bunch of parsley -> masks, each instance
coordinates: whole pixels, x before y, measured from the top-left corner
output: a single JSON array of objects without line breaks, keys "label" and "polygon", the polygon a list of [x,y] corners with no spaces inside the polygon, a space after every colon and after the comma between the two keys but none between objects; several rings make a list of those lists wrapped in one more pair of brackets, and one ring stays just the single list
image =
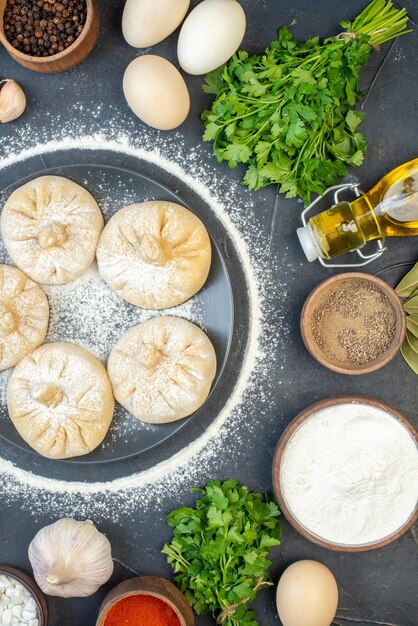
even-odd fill
[{"label": "bunch of parsley", "polygon": [[217,95],[210,110],[204,111],[202,115],[205,125],[204,141],[213,141],[215,154],[219,162],[226,161],[232,169],[239,163],[249,164],[243,182],[251,189],[258,189],[272,183],[279,184],[279,191],[285,193],[288,198],[299,196],[309,203],[312,192],[320,194],[347,173],[346,165],[360,165],[363,161],[367,143],[362,133],[356,131],[363,117],[361,112],[350,108],[364,96],[358,85],[359,74],[374,47],[409,31],[405,29],[407,18],[405,9],[399,10],[385,0],[375,0],[351,23],[341,22],[346,31],[321,43],[318,37],[302,42],[296,41],[287,28],[280,29],[277,40],[272,42],[262,56],[250,56],[244,51],[239,52],[224,66],[206,76],[205,91]]},{"label": "bunch of parsley", "polygon": [[174,511],[167,518],[168,524],[174,528],[172,542],[164,546],[163,551],[177,576],[175,580],[197,614],[209,612],[224,626],[257,626],[253,612],[247,606],[255,599],[258,589],[271,584],[268,569],[271,564],[267,557],[272,547],[280,544],[281,526],[278,519],[280,512],[275,502],[258,493],[250,491],[232,478],[222,483],[213,480],[203,489],[193,489],[192,492],[201,493],[202,497],[196,503],[196,508],[184,507]]}]

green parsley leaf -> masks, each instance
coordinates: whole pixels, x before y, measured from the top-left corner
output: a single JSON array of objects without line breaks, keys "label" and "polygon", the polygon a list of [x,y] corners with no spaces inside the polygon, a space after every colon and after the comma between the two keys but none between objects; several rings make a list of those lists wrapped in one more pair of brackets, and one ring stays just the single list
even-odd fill
[{"label": "green parsley leaf", "polygon": [[[398,9],[388,0],[373,0],[353,22],[342,23],[346,31],[352,32],[357,36],[331,37],[322,42],[316,37],[304,42],[297,41],[286,27],[280,29],[276,40],[271,43],[263,55],[250,56],[246,51],[240,51],[224,66],[206,76],[204,90],[216,96],[210,109],[201,113],[205,127],[204,140],[213,142],[214,155],[219,162],[226,161],[232,169],[242,162],[248,166],[242,182],[251,189],[259,189],[272,183],[278,184],[280,191],[291,197],[300,196],[307,204],[313,193],[322,193],[329,186],[336,184],[347,171],[345,164],[356,166],[363,162],[367,143],[362,134],[355,131],[363,118],[363,113],[352,108],[363,96],[358,84],[359,73],[371,54],[373,47],[408,32],[406,11]],[[282,169],[285,160],[289,167]]]},{"label": "green parsley leaf", "polygon": [[356,110],[352,110],[350,109],[347,114],[345,119],[348,127],[353,133],[355,130],[361,122],[364,116],[364,113]]},{"label": "green parsley leaf", "polygon": [[357,150],[347,161],[350,165],[353,165],[358,166],[362,164],[364,159],[364,154],[361,150]]},{"label": "green parsley leaf", "polygon": [[225,618],[223,622],[224,626],[258,626],[253,612],[248,608],[255,598],[258,590],[271,584],[269,573],[270,562],[267,557],[271,548],[280,544],[281,527],[279,520],[280,512],[276,503],[262,494],[250,491],[232,478],[224,482],[210,481],[204,489],[195,488],[191,491],[200,495],[194,508],[184,507],[171,512],[167,519],[168,523],[173,529],[173,540],[162,549],[174,572],[176,582],[197,614],[209,612],[217,619],[222,613]]},{"label": "green parsley leaf", "polygon": [[222,73],[223,67],[220,67],[209,73],[205,77],[205,83],[203,89],[206,93],[217,94],[222,84]]},{"label": "green parsley leaf", "polygon": [[210,122],[206,127],[205,132],[203,137],[204,141],[208,141],[216,139],[219,133],[222,129],[221,128],[218,124],[214,122]]}]

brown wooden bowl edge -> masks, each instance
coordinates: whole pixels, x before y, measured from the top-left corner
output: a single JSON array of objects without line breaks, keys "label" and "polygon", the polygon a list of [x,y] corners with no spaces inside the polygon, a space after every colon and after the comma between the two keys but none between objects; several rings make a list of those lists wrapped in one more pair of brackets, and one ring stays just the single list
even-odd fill
[{"label": "brown wooden bowl edge", "polygon": [[4,573],[9,576],[13,577],[28,589],[35,600],[40,617],[39,622],[39,626],[47,626],[48,622],[48,607],[46,598],[36,582],[28,573],[14,566],[6,564],[0,564],[0,574]]},{"label": "brown wooden bowl edge", "polygon": [[[320,282],[310,293],[305,300],[302,309],[300,319],[300,329],[303,342],[307,350],[314,360],[327,369],[336,373],[353,376],[369,374],[382,368],[392,361],[398,353],[404,340],[406,333],[406,317],[401,300],[393,288],[380,278],[367,273],[357,272],[346,272],[326,279]],[[359,279],[368,280],[374,284],[378,285],[390,301],[395,311],[396,319],[396,331],[395,336],[390,346],[381,358],[376,360],[372,365],[359,369],[351,369],[335,365],[322,356],[322,351],[316,349],[313,345],[307,330],[309,323],[307,319],[307,312],[315,297],[317,297],[326,287],[342,280],[351,280]]]},{"label": "brown wooden bowl edge", "polygon": [[418,508],[400,529],[391,535],[377,542],[355,546],[350,546],[329,542],[311,533],[301,525],[287,506],[280,484],[280,470],[281,460],[288,441],[299,426],[307,419],[320,410],[341,404],[358,403],[368,404],[386,411],[404,424],[417,442],[418,440],[418,431],[411,422],[395,409],[384,403],[364,396],[343,396],[336,398],[329,398],[317,402],[309,406],[298,414],[286,427],[279,440],[274,453],[272,469],[272,479],[274,491],[281,510],[288,521],[296,530],[300,534],[310,541],[329,550],[339,552],[365,552],[381,548],[395,541],[407,532],[418,521]]},{"label": "brown wooden bowl edge", "polygon": [[160,599],[167,603],[175,612],[180,622],[181,626],[195,626],[194,614],[184,594],[169,580],[158,576],[146,576],[137,576],[123,581],[110,590],[104,599],[99,610],[96,626],[103,626],[107,615],[111,608],[120,601],[129,596],[134,595],[151,595]]},{"label": "brown wooden bowl edge", "polygon": [[[86,22],[80,35],[74,43],[62,52],[46,57],[35,57],[21,52],[13,47],[9,42],[4,34],[3,21],[4,10],[6,6],[7,0],[0,0],[0,42],[12,58],[18,63],[27,69],[37,72],[44,73],[58,73],[71,69],[83,61],[90,53],[97,41],[99,33],[100,21],[100,17],[99,8],[97,0],[86,0],[87,4],[87,15]],[[76,55],[82,48],[82,54]]]}]

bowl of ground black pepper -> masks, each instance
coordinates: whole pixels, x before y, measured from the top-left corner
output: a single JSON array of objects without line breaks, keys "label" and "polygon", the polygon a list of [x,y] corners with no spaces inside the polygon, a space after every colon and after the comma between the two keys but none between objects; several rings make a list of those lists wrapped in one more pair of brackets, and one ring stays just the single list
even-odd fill
[{"label": "bowl of ground black pepper", "polygon": [[350,375],[357,375],[370,373],[383,367],[391,361],[399,351],[405,336],[405,314],[400,299],[392,288],[380,279],[369,274],[352,272],[338,275],[324,281],[313,290],[305,302],[301,316],[301,334],[306,347],[312,356],[321,364],[334,372]]},{"label": "bowl of ground black pepper", "polygon": [[14,60],[30,70],[45,73],[54,73],[69,70],[85,59],[96,43],[99,31],[99,13],[96,0],[0,0],[0,41]]}]

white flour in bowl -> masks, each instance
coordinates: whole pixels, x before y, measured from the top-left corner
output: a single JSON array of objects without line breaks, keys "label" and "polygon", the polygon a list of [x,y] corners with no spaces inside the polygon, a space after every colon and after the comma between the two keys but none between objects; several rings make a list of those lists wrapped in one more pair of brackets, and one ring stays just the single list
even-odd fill
[{"label": "white flour in bowl", "polygon": [[413,515],[418,499],[418,451],[414,440],[407,428],[399,421],[384,410],[370,405],[355,403],[324,408],[301,424],[291,437],[283,454],[280,471],[281,488],[287,505],[294,516],[305,529],[327,541],[350,546],[374,543],[387,537],[401,528]]}]

